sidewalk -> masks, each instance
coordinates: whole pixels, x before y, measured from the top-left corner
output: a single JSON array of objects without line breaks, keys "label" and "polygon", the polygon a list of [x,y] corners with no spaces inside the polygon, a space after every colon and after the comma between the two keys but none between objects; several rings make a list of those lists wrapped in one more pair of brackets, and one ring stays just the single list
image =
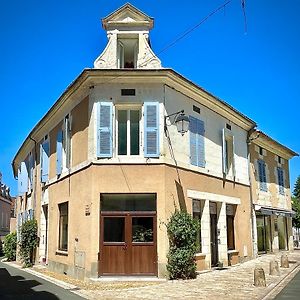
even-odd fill
[{"label": "sidewalk", "polygon": [[[208,272],[198,275],[195,280],[180,281],[134,282],[87,282],[71,279],[66,276],[49,272],[47,270],[36,267],[34,273],[42,273],[43,278],[47,277],[54,282],[53,277],[57,280],[61,280],[76,287],[77,292],[81,295],[89,299],[187,299],[265,299],[273,299],[281,290],[297,273],[300,269],[300,251],[297,250],[288,254],[291,266],[287,269],[280,268],[281,276],[269,276],[269,262],[275,259],[279,261],[282,254],[272,254],[264,255],[256,259],[224,270]],[[264,268],[267,282],[267,287],[253,287],[253,271],[256,266]]]}]

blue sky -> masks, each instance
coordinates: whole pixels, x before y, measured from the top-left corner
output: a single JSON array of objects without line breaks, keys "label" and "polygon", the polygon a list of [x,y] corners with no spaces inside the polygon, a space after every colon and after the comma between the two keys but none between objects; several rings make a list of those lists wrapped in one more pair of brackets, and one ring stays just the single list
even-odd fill
[{"label": "blue sky", "polygon": [[[170,67],[230,104],[257,122],[260,128],[272,137],[299,153],[300,149],[299,119],[300,107],[300,57],[300,0],[294,0],[258,0],[246,1],[246,9],[248,30],[245,35],[243,17],[240,0],[232,0],[229,5],[171,48],[159,55],[164,67]],[[71,81],[86,67],[93,67],[93,62],[105,47],[107,40],[105,33],[101,26],[100,19],[125,3],[125,1],[83,0],[12,0],[0,2],[0,78],[1,124],[2,132],[0,142],[0,170],[3,175],[3,181],[11,187],[12,194],[16,194],[16,182],[12,176],[11,161],[27,134],[48,110]],[[218,0],[202,1],[172,1],[160,0],[146,1],[136,0],[131,3],[155,19],[155,26],[151,33],[151,42],[155,53],[159,53],[162,49],[224,2]],[[291,187],[300,173],[300,158],[293,158],[290,164]]]}]

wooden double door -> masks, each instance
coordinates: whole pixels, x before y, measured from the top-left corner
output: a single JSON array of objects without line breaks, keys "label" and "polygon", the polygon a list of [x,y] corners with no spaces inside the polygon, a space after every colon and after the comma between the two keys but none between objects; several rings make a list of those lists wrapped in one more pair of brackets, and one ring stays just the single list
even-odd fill
[{"label": "wooden double door", "polygon": [[101,275],[157,275],[157,263],[156,228],[156,213],[138,212],[103,212],[101,215],[101,222],[100,226],[101,230],[100,239],[100,256],[99,269]]}]

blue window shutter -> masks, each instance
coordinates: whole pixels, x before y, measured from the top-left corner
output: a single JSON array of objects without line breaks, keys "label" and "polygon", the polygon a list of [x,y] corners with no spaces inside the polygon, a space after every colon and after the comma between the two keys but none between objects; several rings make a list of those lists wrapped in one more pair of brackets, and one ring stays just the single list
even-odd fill
[{"label": "blue window shutter", "polygon": [[197,162],[197,119],[191,116],[189,116],[190,123],[189,124],[190,145],[190,162],[191,164],[196,166],[198,165]]},{"label": "blue window shutter", "polygon": [[113,140],[112,127],[112,116],[113,104],[110,102],[101,102],[99,103],[98,104],[98,110],[97,114],[98,116],[97,120],[98,125],[97,142],[97,156],[103,158],[107,157],[108,158],[112,157],[112,144]]},{"label": "blue window shutter", "polygon": [[30,154],[29,159],[29,178],[30,190],[34,189],[33,188],[33,179],[34,165],[34,161],[33,156],[34,155]]},{"label": "blue window shutter", "polygon": [[227,167],[227,163],[226,159],[227,161],[226,145],[226,141],[225,128],[223,128],[222,131],[222,160],[223,174],[227,174],[228,172]]},{"label": "blue window shutter", "polygon": [[41,182],[45,183],[46,182],[48,181],[49,177],[49,158],[50,150],[49,143],[48,141],[44,141],[41,146]]},{"label": "blue window shutter", "polygon": [[277,167],[278,184],[279,188],[279,193],[283,195],[284,195],[284,182],[283,169],[279,167]]},{"label": "blue window shutter", "polygon": [[198,166],[204,168],[205,166],[205,154],[204,135],[205,131],[204,127],[204,123],[202,120],[198,119],[197,120],[197,134],[198,132],[197,139],[197,146],[198,154],[197,152],[198,160]]},{"label": "blue window shutter", "polygon": [[29,209],[29,220],[33,220],[33,209]]},{"label": "blue window shutter", "polygon": [[232,138],[232,168],[234,180],[235,180],[236,175],[236,171],[235,156],[235,140],[233,135]]},{"label": "blue window shutter", "polygon": [[260,186],[260,190],[265,191],[267,191],[266,174],[265,166],[265,162],[261,160],[258,160],[258,166],[259,178]]},{"label": "blue window shutter", "polygon": [[157,102],[145,102],[144,105],[144,157],[159,157],[160,152],[159,141],[159,103]]},{"label": "blue window shutter", "polygon": [[63,134],[62,130],[59,130],[57,134],[56,145],[56,173],[57,175],[61,175],[62,171],[62,159],[63,141]]},{"label": "blue window shutter", "polygon": [[21,162],[20,167],[18,171],[18,194],[21,195],[28,191],[28,174],[26,164],[25,162]]}]

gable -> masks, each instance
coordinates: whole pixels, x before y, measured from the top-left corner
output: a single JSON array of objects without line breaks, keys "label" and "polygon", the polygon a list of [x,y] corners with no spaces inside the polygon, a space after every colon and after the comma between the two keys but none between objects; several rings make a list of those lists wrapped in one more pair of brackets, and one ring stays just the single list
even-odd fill
[{"label": "gable", "polygon": [[103,26],[107,31],[108,27],[117,27],[126,25],[133,26],[131,25],[140,26],[145,26],[149,28],[150,30],[153,26],[153,18],[150,17],[145,14],[130,4],[128,3],[123,6],[106,17],[102,19],[102,24]]}]

